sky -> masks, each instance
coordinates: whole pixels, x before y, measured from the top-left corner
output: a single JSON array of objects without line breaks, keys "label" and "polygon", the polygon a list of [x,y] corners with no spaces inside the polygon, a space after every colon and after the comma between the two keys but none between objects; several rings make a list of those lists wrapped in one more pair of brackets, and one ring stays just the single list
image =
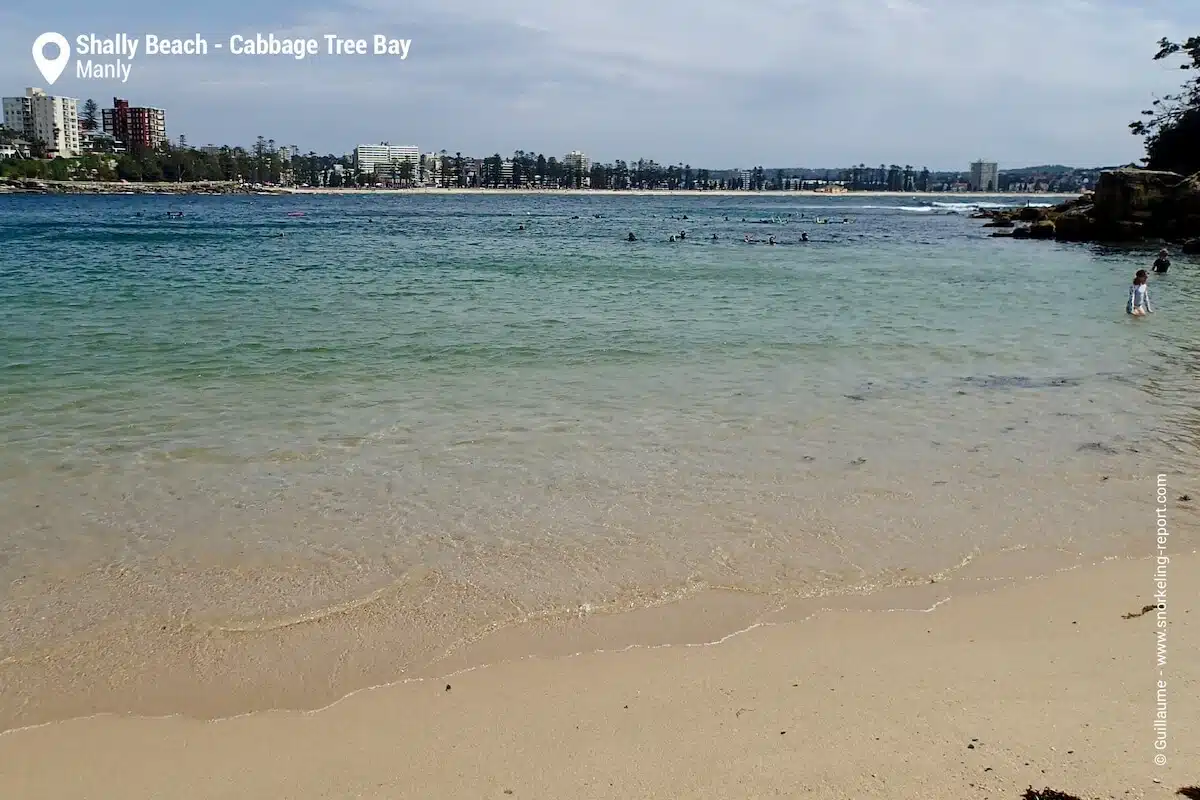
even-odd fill
[{"label": "sky", "polygon": [[[251,145],[259,135],[309,151],[343,154],[358,144],[387,142],[479,156],[525,150],[560,156],[575,149],[601,161],[644,158],[711,168],[901,164],[958,171],[977,158],[999,161],[1001,168],[1054,163],[1097,167],[1136,161],[1143,152],[1126,127],[1153,98],[1178,87],[1185,76],[1176,66],[1152,61],[1158,39],[1200,34],[1200,3],[1182,0],[703,0],[349,0],[341,2],[233,0],[175,3],[7,0],[0,9],[0,96],[20,95],[28,85],[108,106],[114,96],[167,110],[168,134],[199,144]],[[73,43],[79,34],[206,38],[209,56],[134,56],[128,82],[77,78],[75,59],[52,87],[33,66],[32,41],[44,31],[58,31]],[[228,43],[233,34],[322,39],[327,34],[370,40],[375,35],[412,41],[407,57],[366,55],[305,57],[232,55]]]}]

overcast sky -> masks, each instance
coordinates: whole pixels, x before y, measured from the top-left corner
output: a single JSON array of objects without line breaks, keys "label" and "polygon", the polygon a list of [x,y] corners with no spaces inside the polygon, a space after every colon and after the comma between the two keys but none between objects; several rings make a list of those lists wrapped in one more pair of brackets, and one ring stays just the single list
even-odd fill
[{"label": "overcast sky", "polygon": [[[26,86],[46,86],[31,58],[32,40],[49,29],[74,39],[79,33],[184,36],[199,35],[226,48],[204,58],[136,56],[128,83],[79,80],[73,61],[51,92],[109,104],[114,95],[167,110],[169,134],[186,134],[191,144],[251,144],[258,135],[319,152],[344,153],[360,143],[386,142],[474,155],[530,150],[558,155],[577,148],[600,160],[647,158],[717,168],[897,163],[959,170],[980,156],[1010,166],[1055,163],[1089,166],[1130,162],[1142,153],[1126,126],[1154,95],[1179,86],[1183,72],[1152,60],[1158,38],[1200,34],[1200,3],[1183,0],[777,0],[356,0],[344,2],[233,0],[175,3],[7,0],[0,11],[0,95],[21,94]],[[291,58],[229,55],[228,39],[233,34],[320,37],[327,33],[368,38],[375,34],[413,40],[407,60],[381,56]]]}]

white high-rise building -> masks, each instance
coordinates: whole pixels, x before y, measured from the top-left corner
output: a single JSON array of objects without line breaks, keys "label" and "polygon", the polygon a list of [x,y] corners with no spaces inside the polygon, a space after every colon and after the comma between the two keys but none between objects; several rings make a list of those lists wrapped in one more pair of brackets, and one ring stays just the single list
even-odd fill
[{"label": "white high-rise building", "polygon": [[392,146],[386,142],[376,145],[360,145],[355,148],[354,155],[354,163],[360,172],[368,173],[375,172],[379,167],[389,168],[395,163],[406,161],[410,162],[415,166],[420,162],[420,153],[417,146]]},{"label": "white high-rise building", "polygon": [[994,192],[999,191],[998,166],[997,162],[987,162],[980,160],[970,164],[970,185],[972,190],[976,192]]},{"label": "white high-rise building", "polygon": [[590,171],[591,165],[590,161],[586,155],[579,151],[572,151],[563,157],[563,163],[573,172],[579,172],[585,175]]},{"label": "white high-rise building", "polygon": [[53,157],[76,157],[82,154],[79,128],[78,103],[77,99],[47,95],[41,88],[28,88],[24,97],[7,97],[2,100],[4,126],[31,142],[40,141],[46,145],[47,155]]}]

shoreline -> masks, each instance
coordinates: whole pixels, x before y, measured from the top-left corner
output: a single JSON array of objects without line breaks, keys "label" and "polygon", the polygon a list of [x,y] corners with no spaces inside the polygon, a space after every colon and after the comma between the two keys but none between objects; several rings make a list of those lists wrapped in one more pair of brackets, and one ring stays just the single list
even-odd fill
[{"label": "shoreline", "polygon": [[[96,798],[253,796],[328,797],[355,793],[362,797],[476,796],[502,792],[520,797],[752,796],[801,791],[820,797],[958,797],[980,793],[1016,797],[1027,786],[1048,786],[1078,795],[1165,797],[1196,780],[1184,760],[1198,739],[1200,664],[1177,657],[1200,646],[1195,597],[1179,581],[1200,565],[1195,551],[1171,556],[1169,599],[1169,745],[1167,766],[1153,766],[1155,679],[1146,664],[1153,663],[1155,614],[1138,614],[1153,599],[1155,566],[1151,559],[1116,559],[939,599],[936,585],[856,608],[768,610],[717,640],[694,623],[739,608],[740,597],[729,595],[685,615],[695,625],[681,628],[671,614],[652,622],[615,618],[626,640],[607,638],[603,623],[584,633],[532,632],[547,648],[445,669],[358,691],[315,711],[264,711],[210,722],[184,717],[93,716],[20,729],[0,735],[0,794],[30,798],[73,796],[85,785]],[[646,641],[651,629],[670,632],[665,642]]]},{"label": "shoreline", "polygon": [[[363,581],[358,589],[311,604],[291,601],[311,591],[310,582],[354,581],[351,575],[331,576],[318,563],[289,560],[281,564],[244,554],[233,561],[182,562],[169,556],[118,569],[108,561],[59,567],[61,573],[14,581],[12,599],[0,608],[0,624],[15,636],[0,654],[0,732],[106,712],[213,719],[280,709],[309,712],[370,686],[470,669],[528,654],[558,657],[585,650],[680,643],[679,636],[716,641],[772,613],[799,617],[825,609],[929,605],[1000,586],[1039,580],[1054,572],[1140,553],[1142,542],[1127,532],[1136,530],[1145,476],[1106,474],[1098,494],[1097,473],[1079,473],[1070,481],[1022,490],[1036,512],[1012,517],[996,506],[973,504],[994,526],[1058,530],[1062,540],[1047,543],[1035,537],[944,551],[935,538],[925,544],[941,555],[909,556],[887,567],[806,571],[794,566],[794,583],[758,582],[697,564],[692,573],[639,579],[612,589],[538,585],[517,576],[529,560],[571,569],[572,559],[525,550],[518,563],[505,559],[505,547],[475,548],[473,558],[493,566],[487,580],[426,554],[380,582]],[[868,528],[890,506],[886,500],[854,507],[866,497],[897,497],[879,479],[861,493],[830,498],[830,502],[849,502],[838,519],[845,525]],[[945,494],[909,486],[909,508],[954,505],[954,497],[971,497],[984,487],[958,481]],[[1200,529],[1191,506],[1180,505],[1174,540],[1181,549],[1200,543]],[[773,560],[816,559],[826,545],[817,535],[802,552],[779,548],[760,557]],[[205,601],[197,592],[206,585],[224,586],[229,603]],[[73,622],[65,628],[33,613],[38,606]],[[650,557],[648,546],[630,542],[625,558]],[[951,531],[969,523],[936,515],[937,524]],[[1083,510],[1098,500],[1121,511]],[[842,557],[861,562],[848,541]],[[271,594],[256,593],[257,583],[275,588]],[[765,503],[759,511],[768,520],[773,509]],[[1082,542],[1072,531],[1091,530]]]},{"label": "shoreline", "polygon": [[57,194],[111,196],[166,195],[188,196],[201,195],[234,196],[385,196],[394,195],[433,196],[486,195],[511,196],[649,197],[760,197],[849,198],[853,197],[914,199],[1043,198],[1053,200],[1078,197],[1077,193],[931,192],[850,191],[843,193],[829,193],[810,190],[783,191],[779,190],[744,191],[740,190],[599,190],[585,189],[443,188],[420,187],[408,188],[256,187],[224,182],[158,183],[35,180],[11,179],[0,183],[0,194]]}]

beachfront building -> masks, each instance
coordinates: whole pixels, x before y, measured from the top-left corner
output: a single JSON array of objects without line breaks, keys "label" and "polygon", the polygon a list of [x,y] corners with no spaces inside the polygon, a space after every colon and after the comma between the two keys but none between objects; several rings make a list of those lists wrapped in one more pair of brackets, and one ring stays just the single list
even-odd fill
[{"label": "beachfront building", "polygon": [[420,157],[419,169],[417,176],[417,182],[422,185],[427,186],[437,186],[440,180],[442,171],[441,157],[439,153],[435,152],[430,152]]},{"label": "beachfront building", "polygon": [[165,118],[165,110],[151,107],[131,107],[127,100],[113,97],[113,108],[102,109],[102,130],[127,151],[156,149],[167,143],[168,139]]},{"label": "beachfront building", "polygon": [[7,158],[28,158],[30,154],[28,143],[20,139],[10,142],[0,142],[0,160]]},{"label": "beachfront building", "polygon": [[393,169],[400,163],[407,161],[413,164],[414,168],[420,163],[420,153],[417,146],[393,146],[386,142],[373,145],[360,145],[355,148],[353,155],[353,163],[359,172],[369,174]]},{"label": "beachfront building", "polygon": [[999,190],[998,163],[979,160],[970,165],[970,178],[969,182],[971,191],[980,192],[994,192]]},{"label": "beachfront building", "polygon": [[40,141],[45,145],[47,157],[77,157],[82,154],[79,130],[78,99],[48,95],[43,89],[30,87],[24,97],[7,97],[2,99],[3,126],[30,142]]},{"label": "beachfront building", "polygon": [[583,153],[579,151],[572,151],[563,157],[563,164],[573,173],[581,173],[585,175],[590,171],[591,165],[590,159]]}]

